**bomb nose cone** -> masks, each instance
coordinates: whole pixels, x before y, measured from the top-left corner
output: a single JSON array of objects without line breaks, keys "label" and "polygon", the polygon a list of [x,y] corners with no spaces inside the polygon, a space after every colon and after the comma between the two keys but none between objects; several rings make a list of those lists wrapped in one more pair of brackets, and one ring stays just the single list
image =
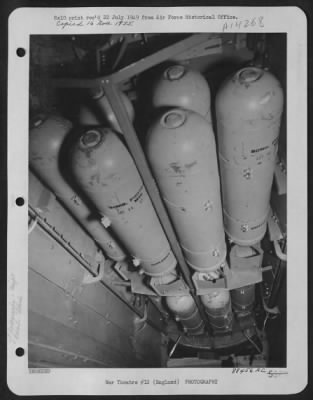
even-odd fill
[{"label": "bomb nose cone", "polygon": [[185,73],[185,69],[183,66],[179,65],[174,65],[176,66],[169,67],[165,72],[165,77],[169,80],[171,81],[180,79]]},{"label": "bomb nose cone", "polygon": [[90,148],[95,147],[100,144],[101,140],[102,140],[102,136],[99,130],[89,130],[81,137],[80,142],[80,147],[85,149],[86,148]]},{"label": "bomb nose cone", "polygon": [[252,83],[256,81],[261,78],[263,74],[263,70],[256,68],[246,68],[239,72],[238,78],[240,83],[244,84],[247,83]]},{"label": "bomb nose cone", "polygon": [[191,69],[183,65],[172,65],[164,70],[161,75],[156,81],[154,85],[154,89],[152,95],[152,105],[157,108],[162,107],[178,107],[187,110],[195,111],[204,117],[207,121],[211,123],[211,113],[210,109],[211,101],[210,88],[204,76],[200,72]]},{"label": "bomb nose cone", "polygon": [[184,111],[180,110],[173,110],[175,111],[170,111],[164,115],[161,122],[164,127],[170,129],[178,128],[184,124],[186,119],[186,114]]}]

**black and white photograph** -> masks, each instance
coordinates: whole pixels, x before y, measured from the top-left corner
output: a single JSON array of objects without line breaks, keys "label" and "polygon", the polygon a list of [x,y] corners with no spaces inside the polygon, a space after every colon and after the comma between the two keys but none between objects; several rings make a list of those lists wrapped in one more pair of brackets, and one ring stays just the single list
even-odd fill
[{"label": "black and white photograph", "polygon": [[[23,128],[23,187],[26,195],[16,192],[16,206],[27,221],[23,271],[23,295],[17,296],[18,279],[17,270],[8,271],[9,303],[8,334],[15,357],[24,359],[23,364],[31,379],[50,379],[61,370],[81,379],[80,370],[92,381],[102,376],[104,389],[140,394],[143,389],[161,394],[218,393],[217,387],[241,379],[254,379],[276,386],[287,379],[295,349],[290,350],[290,338],[295,338],[302,327],[289,323],[297,312],[302,322],[305,315],[305,273],[295,288],[296,267],[302,273],[305,266],[295,265],[295,234],[295,195],[293,172],[297,140],[302,150],[306,137],[302,124],[290,143],[291,116],[290,77],[297,69],[288,62],[288,48],[296,41],[284,30],[266,29],[266,17],[262,12],[242,19],[242,24],[230,11],[190,8],[183,10],[109,12],[105,9],[81,14],[55,12],[52,16],[56,32],[34,29],[30,34],[26,51],[28,80],[23,87],[26,105],[21,120],[29,122]],[[156,27],[165,20],[169,29],[139,29],[141,20]],[[186,31],[170,28],[182,20],[190,24]],[[15,54],[22,59],[25,51],[22,45]],[[299,212],[299,225],[306,221],[305,214]],[[22,123],[16,114],[12,124]],[[25,318],[20,320],[18,314],[24,309]],[[218,29],[208,28],[219,22]],[[24,345],[19,340],[22,329]]]},{"label": "black and white photograph", "polygon": [[[286,366],[286,253],[287,249],[286,188],[286,129],[285,118],[286,34],[247,34],[210,33],[190,35],[152,34],[53,36],[32,36],[30,49],[29,230],[29,367],[195,367]],[[101,84],[101,76],[108,76],[109,86]]]}]

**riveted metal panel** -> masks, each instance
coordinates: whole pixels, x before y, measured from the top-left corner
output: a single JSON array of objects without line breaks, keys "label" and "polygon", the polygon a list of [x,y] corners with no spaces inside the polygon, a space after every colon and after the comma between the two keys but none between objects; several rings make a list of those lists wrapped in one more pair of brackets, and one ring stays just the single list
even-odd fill
[{"label": "riveted metal panel", "polygon": [[81,302],[92,308],[101,315],[105,315],[110,312],[115,323],[126,329],[132,324],[134,315],[128,307],[120,301],[99,282],[91,285],[83,285],[82,283],[85,272],[78,262],[65,251],[61,246],[56,243],[49,237],[36,228],[31,234],[29,243],[30,245],[29,264],[32,268],[68,293],[70,293]]},{"label": "riveted metal panel", "polygon": [[90,366],[90,363],[95,364],[96,367],[107,366],[125,366],[125,357],[120,352],[114,351],[111,345],[106,345],[88,336],[83,334],[76,329],[65,325],[35,312],[30,311],[29,316],[29,323],[30,327],[29,334],[29,342],[32,344],[29,346],[30,356],[30,361],[43,362],[55,362],[54,357],[50,353],[48,361],[41,352],[41,349],[48,348],[52,351],[60,353],[58,360],[63,367],[69,359],[71,354],[80,357],[80,365],[84,367]]},{"label": "riveted metal panel", "polygon": [[95,312],[90,308],[79,303],[76,298],[72,296],[37,273],[30,269],[29,274],[29,309],[39,314],[44,315],[51,319],[59,322],[71,328],[76,329],[83,334],[91,337],[100,342],[110,346],[124,355],[126,359],[131,356],[132,348],[130,337],[132,333],[132,325],[129,326],[129,330],[122,329],[117,325]]}]

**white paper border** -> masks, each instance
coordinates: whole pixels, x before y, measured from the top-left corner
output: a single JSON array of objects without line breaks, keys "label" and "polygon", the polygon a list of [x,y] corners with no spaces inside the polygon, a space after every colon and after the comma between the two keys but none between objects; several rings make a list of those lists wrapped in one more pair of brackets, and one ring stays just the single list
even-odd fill
[{"label": "white paper border", "polygon": [[[103,8],[21,8],[14,11],[9,18],[8,91],[8,306],[8,358],[7,381],[12,392],[21,395],[57,395],[64,394],[78,395],[129,394],[136,395],[160,394],[292,394],[303,390],[307,382],[307,180],[307,20],[303,11],[296,7],[130,7],[107,7]],[[82,34],[154,32],[222,32],[225,20],[220,19],[196,20],[138,20],[134,26],[99,27],[95,26],[61,28],[56,26],[54,16],[113,14],[133,14],[140,15],[173,14],[177,15],[194,14],[218,15],[223,14],[238,16],[238,20],[227,20],[227,32],[262,32],[266,33],[287,32],[287,109],[288,207],[287,211],[288,229],[287,343],[287,368],[278,370],[289,374],[272,377],[264,373],[232,374],[232,368],[158,369],[79,369],[52,369],[49,374],[30,374],[28,368],[28,355],[17,357],[14,350],[18,347],[27,348],[27,312],[28,236],[27,232],[28,216],[27,210],[28,188],[28,128],[29,34]],[[106,385],[105,379],[137,380],[150,379],[150,385]],[[184,379],[218,379],[218,384],[186,385]],[[177,385],[153,385],[152,380],[177,379],[181,382]],[[20,58],[15,54],[18,47],[26,49],[26,57]],[[16,206],[15,199],[20,196],[27,200],[23,207]],[[254,26],[245,27],[245,20],[252,21],[254,17],[257,22]],[[262,26],[258,20],[262,16]]]}]

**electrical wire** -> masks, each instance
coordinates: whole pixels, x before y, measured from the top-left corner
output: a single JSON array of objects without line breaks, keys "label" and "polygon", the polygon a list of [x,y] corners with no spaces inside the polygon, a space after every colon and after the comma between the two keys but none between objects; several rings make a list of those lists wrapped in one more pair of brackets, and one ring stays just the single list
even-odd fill
[{"label": "electrical wire", "polygon": [[276,255],[281,261],[286,262],[287,260],[287,254],[283,252],[277,240],[274,240],[273,243],[274,243],[274,247]]},{"label": "electrical wire", "polygon": [[168,357],[169,357],[170,359],[173,354],[176,348],[179,343],[180,339],[181,339],[182,335],[180,335],[174,344],[170,352]]},{"label": "electrical wire", "polygon": [[267,322],[269,318],[269,313],[266,313],[266,315],[263,322],[262,333],[263,334],[264,334]]},{"label": "electrical wire", "polygon": [[262,334],[264,334],[266,326],[268,320],[272,320],[276,319],[279,315],[280,314],[275,314],[271,315],[271,313],[267,312],[266,311],[266,315],[264,319],[262,330]]},{"label": "electrical wire", "polygon": [[258,353],[262,353],[262,351],[252,339],[243,331],[242,331],[244,336],[248,339],[251,344],[255,347],[258,352]]}]

